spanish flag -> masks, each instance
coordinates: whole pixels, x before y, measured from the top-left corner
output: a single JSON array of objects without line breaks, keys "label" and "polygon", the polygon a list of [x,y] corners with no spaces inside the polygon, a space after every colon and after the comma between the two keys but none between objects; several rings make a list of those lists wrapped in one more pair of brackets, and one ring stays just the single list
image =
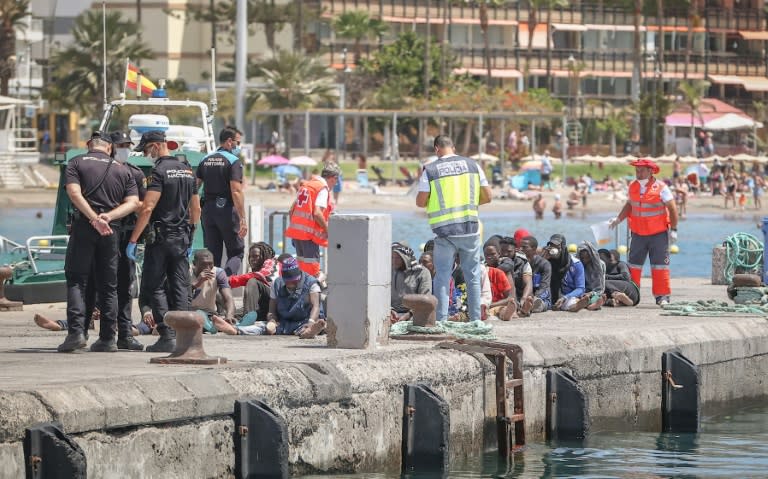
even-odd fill
[{"label": "spanish flag", "polygon": [[140,76],[141,93],[151,96],[153,91],[157,89],[156,85],[147,78],[143,76],[137,66],[127,62],[126,76],[125,81],[125,88],[137,91],[137,84]]}]

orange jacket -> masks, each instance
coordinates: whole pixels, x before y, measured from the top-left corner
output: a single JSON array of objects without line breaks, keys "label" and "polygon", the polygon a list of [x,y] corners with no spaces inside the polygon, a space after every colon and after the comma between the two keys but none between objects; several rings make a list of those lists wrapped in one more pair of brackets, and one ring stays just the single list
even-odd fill
[{"label": "orange jacket", "polygon": [[[314,218],[315,205],[318,193],[324,189],[328,189],[327,185],[317,177],[313,177],[312,179],[302,182],[299,189],[290,219],[290,223],[285,233],[287,237],[299,240],[310,240],[321,246],[327,246],[327,233],[319,227]],[[331,211],[330,197],[328,207],[324,209],[323,215],[327,223]]]},{"label": "orange jacket", "polygon": [[665,185],[652,177],[646,185],[646,189],[644,194],[640,194],[640,184],[637,180],[631,183],[629,189],[629,199],[631,207],[631,211],[628,219],[630,228],[633,233],[644,236],[656,234],[667,230],[669,226],[669,217],[667,209],[661,197],[661,192]]}]

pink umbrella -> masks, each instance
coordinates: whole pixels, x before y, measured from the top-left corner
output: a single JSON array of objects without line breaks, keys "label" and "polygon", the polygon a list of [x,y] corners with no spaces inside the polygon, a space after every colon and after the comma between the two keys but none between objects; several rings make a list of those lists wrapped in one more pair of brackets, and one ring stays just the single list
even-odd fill
[{"label": "pink umbrella", "polygon": [[290,161],[288,159],[282,156],[278,155],[269,155],[259,160],[257,164],[261,166],[277,166],[286,164]]}]

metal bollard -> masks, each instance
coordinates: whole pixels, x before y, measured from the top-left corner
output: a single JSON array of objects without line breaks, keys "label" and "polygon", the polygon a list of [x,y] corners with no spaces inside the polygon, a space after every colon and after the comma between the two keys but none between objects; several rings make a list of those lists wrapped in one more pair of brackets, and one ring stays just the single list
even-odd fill
[{"label": "metal bollard", "polygon": [[176,348],[169,356],[150,359],[150,363],[169,364],[198,364],[205,365],[226,363],[227,359],[223,357],[212,357],[207,355],[203,348],[202,329],[204,320],[200,313],[193,311],[171,311],[166,314],[164,319],[167,324],[176,331]]}]

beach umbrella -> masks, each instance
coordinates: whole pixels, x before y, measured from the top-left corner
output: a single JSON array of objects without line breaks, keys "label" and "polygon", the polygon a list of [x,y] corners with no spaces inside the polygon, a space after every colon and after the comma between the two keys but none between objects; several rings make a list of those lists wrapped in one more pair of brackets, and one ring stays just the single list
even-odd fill
[{"label": "beach umbrella", "polygon": [[291,176],[302,177],[302,171],[298,166],[288,164],[284,164],[276,167],[274,169],[275,174],[279,176]]},{"label": "beach umbrella", "polygon": [[500,159],[496,156],[485,153],[477,153],[479,154],[472,155],[470,158],[474,160],[479,161],[497,162]]},{"label": "beach umbrella", "polygon": [[259,160],[257,164],[261,166],[277,166],[286,164],[290,161],[288,159],[282,156],[278,155],[269,155]]},{"label": "beach umbrella", "polygon": [[309,156],[301,155],[303,156],[292,157],[288,162],[289,165],[302,166],[317,166],[317,161]]}]

